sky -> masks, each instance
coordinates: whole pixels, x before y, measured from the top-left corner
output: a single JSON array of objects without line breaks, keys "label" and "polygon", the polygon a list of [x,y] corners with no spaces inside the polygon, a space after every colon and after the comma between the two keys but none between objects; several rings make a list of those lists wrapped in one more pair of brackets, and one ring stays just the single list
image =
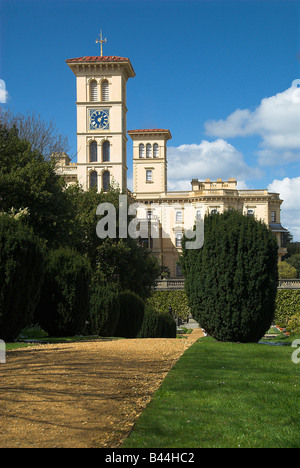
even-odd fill
[{"label": "sky", "polygon": [[[217,180],[236,177],[239,189],[266,189],[279,193],[283,200],[281,218],[282,225],[289,229],[295,241],[300,241],[300,1],[278,0],[190,0],[132,1],[72,0],[0,0],[0,106],[19,112],[36,112],[46,121],[53,119],[62,135],[67,136],[71,146],[70,155],[76,155],[76,88],[75,77],[64,61],[70,58],[100,54],[97,42],[101,28],[107,40],[102,54],[129,57],[136,74],[127,84],[127,129],[150,128],[163,128],[171,130],[172,138],[168,143],[168,190],[190,190],[192,178]],[[132,187],[132,141],[128,137],[128,186]]]}]

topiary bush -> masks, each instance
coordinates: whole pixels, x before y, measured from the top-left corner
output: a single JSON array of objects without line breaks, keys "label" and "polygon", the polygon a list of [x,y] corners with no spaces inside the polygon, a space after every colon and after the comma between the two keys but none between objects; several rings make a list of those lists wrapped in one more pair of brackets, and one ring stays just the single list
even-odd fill
[{"label": "topiary bush", "polygon": [[144,318],[141,328],[138,335],[139,338],[176,338],[176,322],[169,314],[161,313],[156,310],[150,305],[146,304]]},{"label": "topiary bush", "polygon": [[137,337],[143,322],[145,309],[145,304],[143,300],[137,294],[130,291],[124,291],[119,294],[120,308],[120,314],[119,319],[115,333],[117,337],[133,338]]},{"label": "topiary bush", "polygon": [[31,323],[39,297],[44,275],[44,267],[45,249],[41,240],[34,235],[32,230],[20,222],[7,215],[0,215],[0,339],[7,341],[11,341],[16,339],[22,329]]},{"label": "topiary bush", "polygon": [[186,279],[185,286],[192,314],[196,321],[211,335],[219,341],[246,342],[258,342],[269,328],[274,318],[278,278],[277,264],[278,252],[278,246],[275,237],[264,223],[235,211],[227,211],[222,214],[210,214],[205,217],[204,226],[204,246],[200,249],[189,250],[185,248],[185,240],[183,240],[183,248],[182,265]]},{"label": "topiary bush", "polygon": [[41,292],[41,297],[36,310],[35,317],[35,322],[39,324],[50,336],[72,336],[83,331],[88,317],[89,305],[89,286],[91,275],[91,270],[89,261],[74,249],[61,247],[55,250],[50,250],[46,258],[45,279]]},{"label": "topiary bush", "polygon": [[120,305],[118,293],[108,287],[104,287],[100,285],[93,285],[91,289],[89,315],[89,332],[92,334],[107,337],[114,336],[120,316]]},{"label": "topiary bush", "polygon": [[177,332],[177,328],[175,320],[168,314],[166,313],[162,313],[164,314],[159,314],[159,327],[161,331],[161,337],[164,338],[176,338]]}]

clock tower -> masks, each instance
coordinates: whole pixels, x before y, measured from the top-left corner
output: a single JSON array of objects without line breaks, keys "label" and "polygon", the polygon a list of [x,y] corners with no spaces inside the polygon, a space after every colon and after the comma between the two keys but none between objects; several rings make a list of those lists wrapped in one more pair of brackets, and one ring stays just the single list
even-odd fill
[{"label": "clock tower", "polygon": [[[128,78],[136,76],[133,68],[128,58],[113,56],[101,56],[80,57],[66,60],[66,62],[76,77],[77,99],[76,103],[77,109],[77,163],[78,181],[85,190],[94,187],[99,191],[107,191],[110,185],[116,186],[122,191],[127,191],[127,150],[126,117],[127,112],[126,101],[126,86]],[[103,40],[98,40],[101,44],[101,53]]]}]

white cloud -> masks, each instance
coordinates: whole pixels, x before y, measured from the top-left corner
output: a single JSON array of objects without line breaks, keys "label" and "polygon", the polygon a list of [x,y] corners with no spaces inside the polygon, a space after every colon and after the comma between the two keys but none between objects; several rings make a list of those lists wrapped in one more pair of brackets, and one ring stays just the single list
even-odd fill
[{"label": "white cloud", "polygon": [[6,103],[8,98],[8,91],[7,93],[6,88],[5,81],[1,79],[0,80],[0,103]]},{"label": "white cloud", "polygon": [[290,178],[287,177],[281,180],[276,179],[267,187],[270,192],[280,193],[280,197],[283,201],[281,208],[281,222],[283,226],[289,230],[294,237],[294,241],[300,241],[300,206],[299,202],[300,198],[300,177]]},{"label": "white cloud", "polygon": [[211,136],[226,138],[255,135],[261,136],[261,149],[258,153],[261,164],[270,164],[272,161],[278,163],[278,155],[281,159],[281,163],[288,163],[291,161],[300,160],[300,106],[299,89],[294,85],[284,91],[263,99],[258,107],[253,110],[245,109],[238,109],[228,116],[225,120],[209,121],[205,124],[206,133]]},{"label": "white cloud", "polygon": [[235,178],[242,181],[260,176],[261,175],[259,170],[248,166],[245,162],[242,154],[234,146],[222,139],[211,142],[204,140],[199,144],[187,144],[176,147],[168,147],[168,190],[191,190],[191,180],[195,178],[202,180],[209,178],[213,181],[220,177],[224,180],[228,180],[228,178]]}]

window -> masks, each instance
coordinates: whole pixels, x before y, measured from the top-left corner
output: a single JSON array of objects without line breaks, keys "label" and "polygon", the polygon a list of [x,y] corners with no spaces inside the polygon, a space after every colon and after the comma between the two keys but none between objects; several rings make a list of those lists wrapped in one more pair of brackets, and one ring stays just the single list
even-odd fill
[{"label": "window", "polygon": [[176,277],[183,277],[183,275],[181,267],[177,262],[176,264]]},{"label": "window", "polygon": [[177,223],[181,223],[183,220],[183,215],[181,210],[177,210],[179,211],[176,211],[176,221]]},{"label": "window", "polygon": [[153,218],[152,212],[153,211],[149,210],[147,212],[147,219],[150,220]]},{"label": "window", "polygon": [[153,156],[154,158],[158,158],[159,156],[159,147],[157,143],[156,142],[153,146]]},{"label": "window", "polygon": [[276,211],[271,211],[271,222],[276,222]]},{"label": "window", "polygon": [[196,213],[196,221],[201,221],[201,210],[197,210]]},{"label": "window", "polygon": [[98,175],[96,171],[92,171],[90,174],[90,187],[92,188],[96,188],[97,190],[98,186]]},{"label": "window", "polygon": [[152,149],[151,144],[147,144],[146,147],[146,156],[147,158],[151,158],[152,153]]},{"label": "window", "polygon": [[103,180],[102,187],[103,185],[103,191],[107,192],[109,190],[110,186],[110,175],[109,171],[104,171],[102,176]]},{"label": "window", "polygon": [[217,214],[218,212],[219,211],[215,208],[214,208],[212,209],[211,210],[211,214]]},{"label": "window", "polygon": [[98,99],[97,82],[96,80],[92,80],[90,83],[90,101],[97,101]]},{"label": "window", "polygon": [[247,216],[249,217],[254,216],[254,210],[252,209],[248,209],[247,212]]},{"label": "window", "polygon": [[177,233],[176,236],[176,246],[177,248],[181,248],[182,246],[182,233]]},{"label": "window", "polygon": [[146,182],[152,182],[152,170],[146,170]]},{"label": "window", "polygon": [[145,149],[144,144],[140,144],[139,147],[139,156],[140,158],[144,158],[145,156]]},{"label": "window", "polygon": [[90,144],[90,162],[97,162],[97,143],[96,141],[92,141]]},{"label": "window", "polygon": [[104,162],[109,162],[110,160],[110,145],[109,141],[104,141],[103,146],[102,144],[103,161]]},{"label": "window", "polygon": [[102,101],[109,101],[109,84],[107,80],[103,80],[105,81],[102,81],[101,90]]}]

